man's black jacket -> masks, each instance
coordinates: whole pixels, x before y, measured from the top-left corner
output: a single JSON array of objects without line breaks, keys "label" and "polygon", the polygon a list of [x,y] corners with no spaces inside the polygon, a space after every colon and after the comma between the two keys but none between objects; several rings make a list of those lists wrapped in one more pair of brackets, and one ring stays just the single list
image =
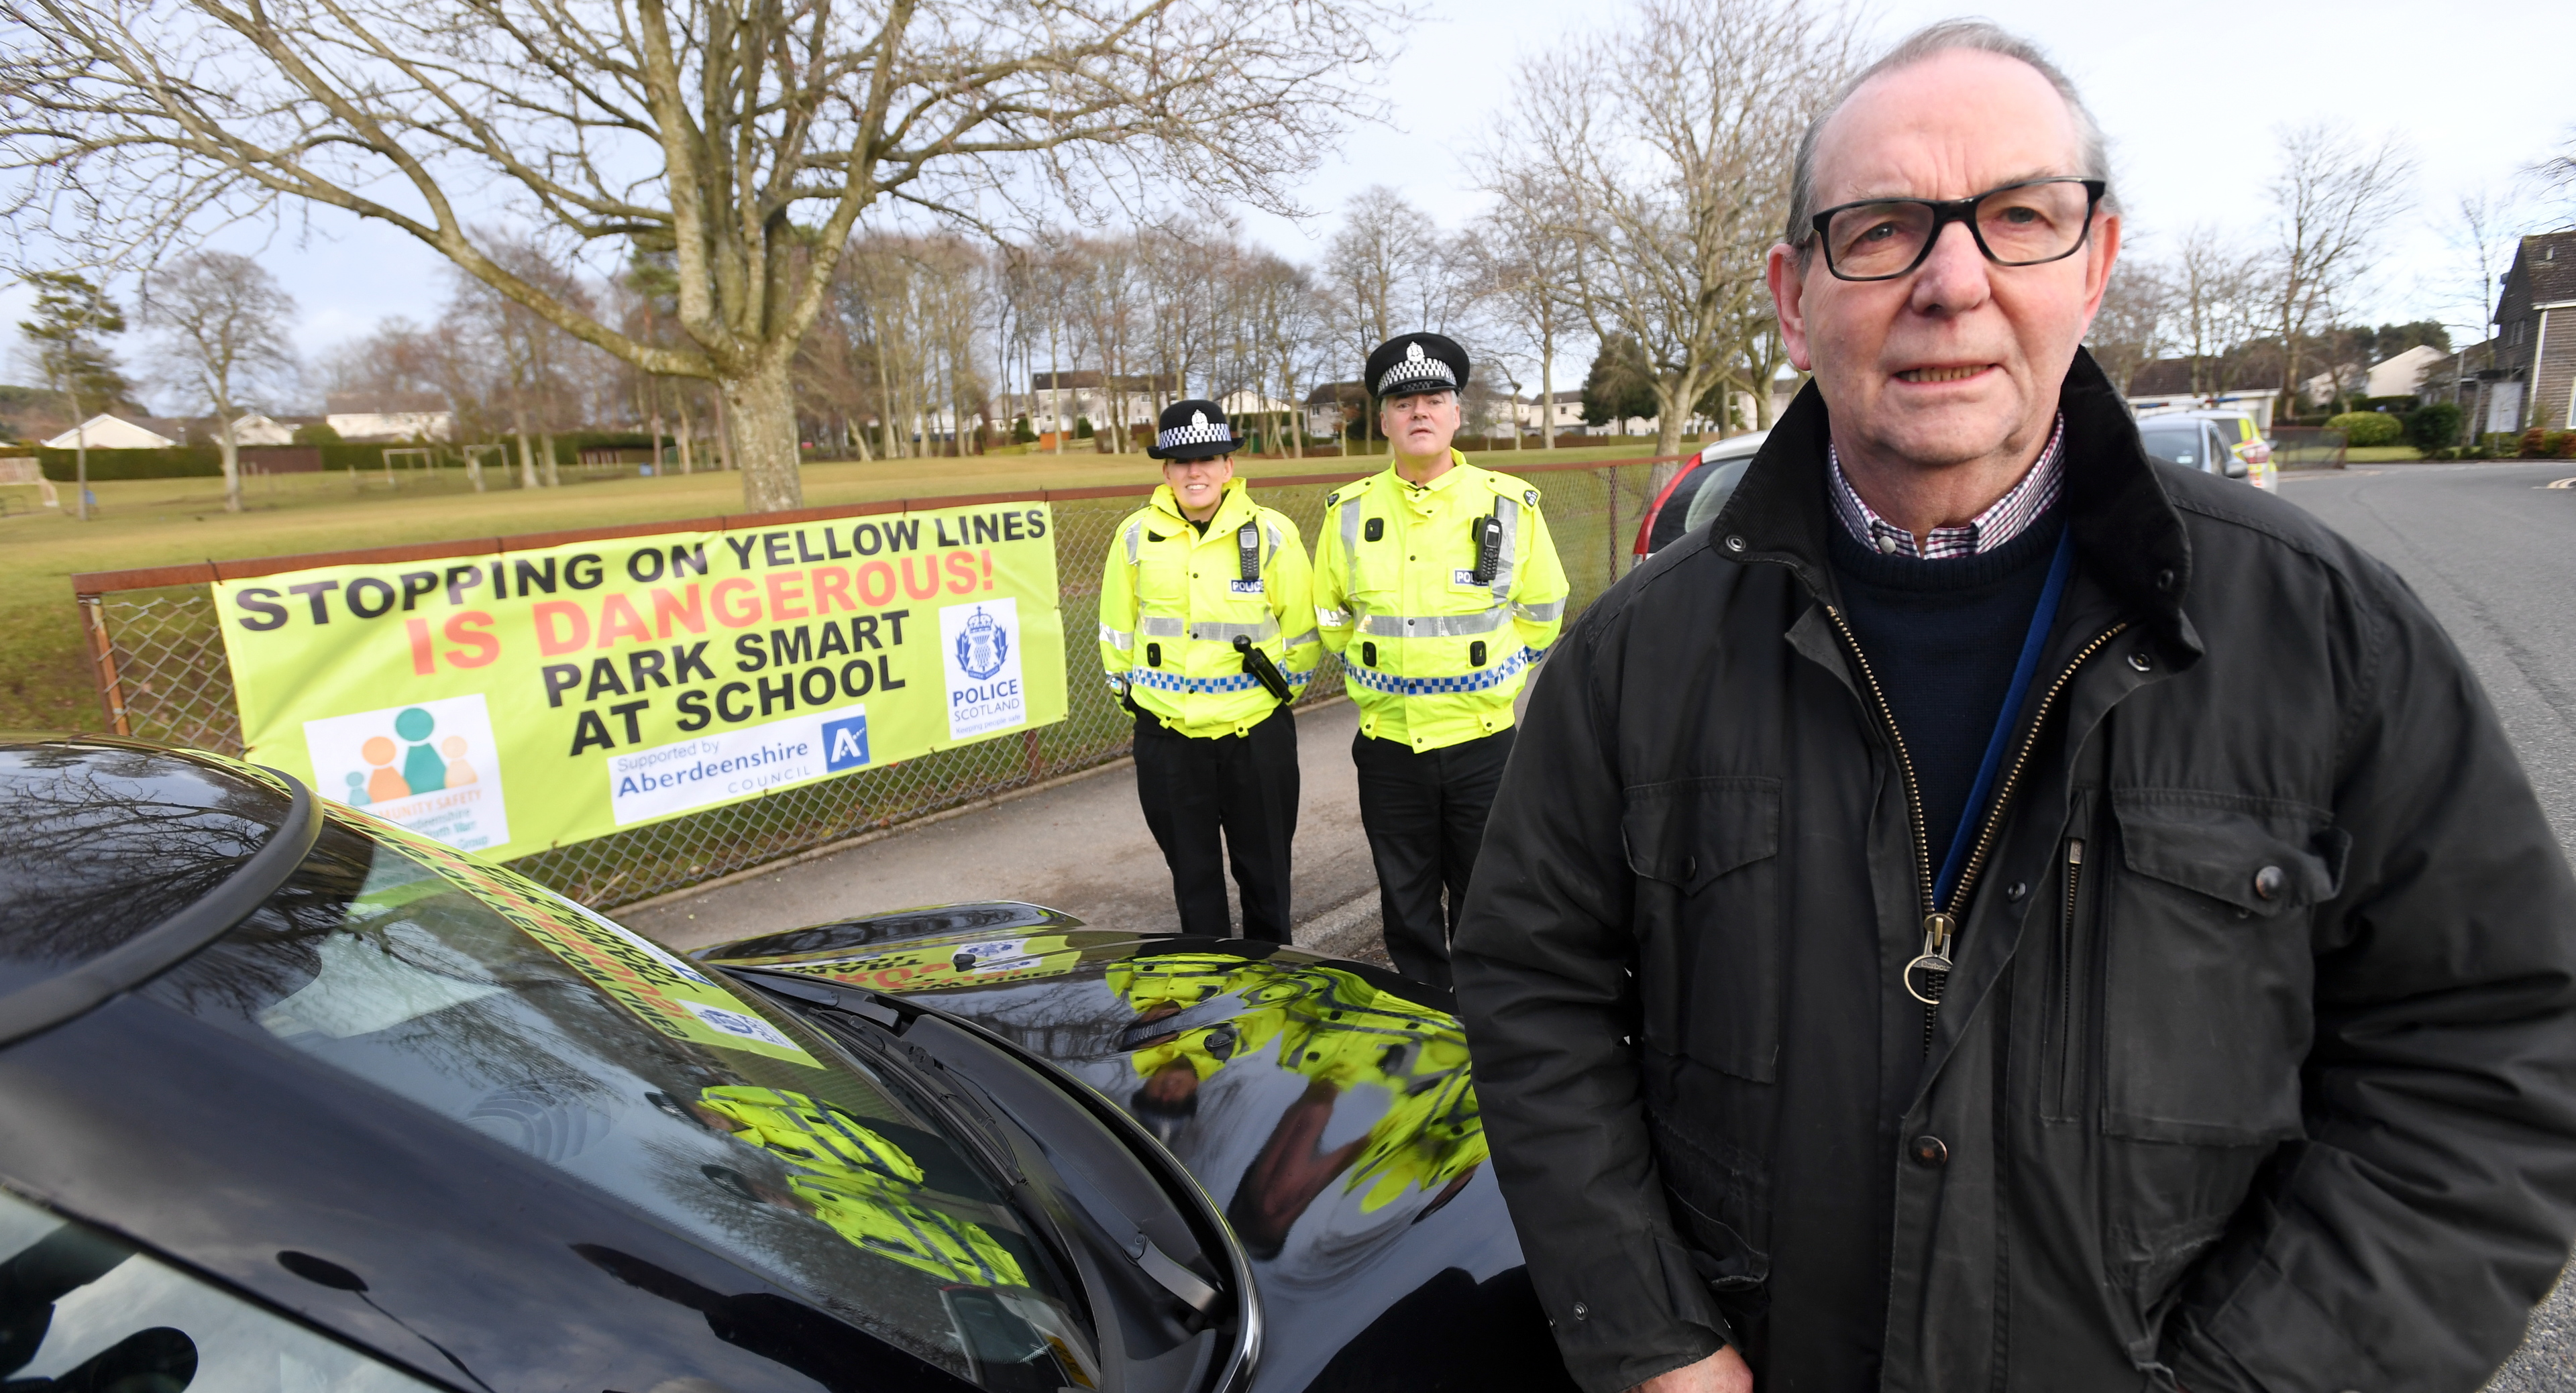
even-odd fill
[{"label": "man's black jacket", "polygon": [[[2576,1232],[2576,885],[2480,687],[2436,622],[2393,573],[2288,504],[2232,480],[2149,463],[2104,376],[2081,354],[2066,380],[2067,512],[2080,558],[2015,738],[2020,764],[1967,907],[1937,1033],[1888,1157],[1895,1203],[1882,1385],[1889,1390],[2472,1390],[2515,1345]],[[1590,608],[1539,677],[1489,828],[1455,946],[1457,983],[1495,1165],[1568,1368],[1589,1391],[1615,1390],[1714,1352],[1768,1270],[1769,1197],[1800,1179],[1771,1173],[1772,1139],[1803,1105],[1776,1088],[1788,937],[1855,914],[1876,920],[1888,992],[1921,944],[1925,872],[1894,747],[1840,627],[1826,555],[1825,408],[1811,387],[1790,409],[1713,525],[1658,552]],[[2062,870],[2071,838],[2090,844],[2074,895]],[[1942,1139],[1945,1165],[1908,1160],[1914,1137]]]}]

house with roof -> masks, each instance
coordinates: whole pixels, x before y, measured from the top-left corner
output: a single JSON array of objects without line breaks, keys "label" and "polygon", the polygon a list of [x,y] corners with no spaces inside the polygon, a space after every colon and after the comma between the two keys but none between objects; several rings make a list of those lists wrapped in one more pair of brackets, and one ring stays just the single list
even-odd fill
[{"label": "house with roof", "polygon": [[366,393],[331,393],[326,399],[324,420],[343,441],[355,443],[426,441],[447,442],[454,433],[454,413],[442,395],[426,392],[370,392]]},{"label": "house with roof", "polygon": [[2457,402],[2463,409],[2464,429],[2472,433],[2514,432],[2533,427],[2557,430],[2576,429],[2576,228],[2521,238],[2514,260],[2501,283],[2491,338],[2435,363],[2428,373],[2422,393],[2428,398]]},{"label": "house with roof", "polygon": [[101,413],[42,443],[45,448],[67,450],[167,449],[178,445],[186,434],[183,423],[150,417],[129,418],[110,413]]},{"label": "house with roof", "polygon": [[2131,373],[2126,400],[2134,414],[2141,417],[2168,412],[2199,409],[2239,410],[2253,417],[2261,430],[2270,431],[2278,395],[2277,381],[2256,384],[2231,375],[2219,358],[2201,358],[2197,374],[2191,357],[2153,359],[2140,365]]}]

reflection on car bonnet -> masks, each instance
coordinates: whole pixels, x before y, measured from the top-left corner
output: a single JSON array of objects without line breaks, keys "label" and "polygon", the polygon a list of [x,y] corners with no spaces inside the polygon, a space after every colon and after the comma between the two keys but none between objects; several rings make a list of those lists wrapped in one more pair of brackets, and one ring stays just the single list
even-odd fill
[{"label": "reflection on car bonnet", "polygon": [[[1135,1071],[1153,1080],[1183,1061],[1202,1084],[1228,1065],[1277,1044],[1276,1064],[1338,1093],[1361,1087],[1382,1088],[1390,1095],[1387,1111],[1372,1124],[1343,1181],[1345,1193],[1366,1188],[1360,1208],[1374,1213],[1411,1188],[1436,1189],[1460,1180],[1488,1157],[1465,1041],[1455,1018],[1381,991],[1350,972],[1313,962],[1251,961],[1217,954],[1133,959],[1109,970],[1108,981],[1140,1014],[1123,1038],[1132,1040],[1160,1015],[1188,1028],[1148,1038],[1130,1054]],[[1221,999],[1240,1002],[1240,1009],[1211,1021],[1208,1008],[1223,1009]]]},{"label": "reflection on car bonnet", "polygon": [[[911,1202],[924,1176],[922,1168],[899,1147],[842,1110],[801,1093],[750,1086],[715,1086],[702,1089],[696,1105],[738,1140],[790,1163],[789,1206],[808,1209],[857,1247],[948,1281],[984,1286],[1027,1284],[1019,1262],[978,1225]],[[708,1167],[709,1178],[757,1202],[781,1203],[782,1197],[722,1168]]]}]

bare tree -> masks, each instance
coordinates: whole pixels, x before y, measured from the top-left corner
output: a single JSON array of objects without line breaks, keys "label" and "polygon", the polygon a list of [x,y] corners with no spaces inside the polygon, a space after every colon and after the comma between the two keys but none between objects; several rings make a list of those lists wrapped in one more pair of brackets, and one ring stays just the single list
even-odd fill
[{"label": "bare tree", "polygon": [[1500,314],[1497,323],[1499,345],[1534,362],[1540,390],[1541,447],[1555,449],[1553,365],[1577,320],[1570,299],[1575,271],[1570,246],[1556,231],[1572,222],[1562,188],[1526,169],[1494,161],[1488,185],[1497,203],[1480,224],[1473,245],[1481,259],[1478,279]]},{"label": "bare tree", "polygon": [[2175,316],[2176,297],[2171,274],[2165,267],[2141,257],[2123,256],[2087,334],[2086,344],[2117,390],[2125,396],[2139,367],[2161,355],[2168,342]]},{"label": "bare tree", "polygon": [[2256,332],[2266,304],[2274,303],[2262,258],[2237,246],[2224,232],[2206,225],[2197,225],[2185,234],[2173,277],[2177,336],[2190,362],[2190,392],[2200,396],[2237,385],[2222,379],[2231,351],[2246,335]]},{"label": "bare tree", "polygon": [[2282,346],[2281,409],[2285,415],[2295,411],[2303,340],[2332,320],[2340,295],[2370,268],[2380,233],[2406,208],[2402,197],[2415,172],[2414,160],[2393,137],[2368,147],[2338,123],[2319,123],[2284,131],[2280,140],[2281,167],[2269,187],[2276,207],[2275,244],[2269,256],[2270,320]]},{"label": "bare tree", "polygon": [[1817,0],[1635,0],[1626,25],[1573,37],[1519,69],[1511,109],[1486,161],[1488,187],[1538,180],[1570,195],[1557,228],[1571,255],[1570,296],[1596,340],[1627,334],[1647,353],[1658,407],[1658,454],[1678,454],[1686,418],[1711,387],[1726,383],[1753,396],[1757,425],[1769,425],[1769,379],[1755,361],[1772,319],[1761,265],[1785,213],[1797,136],[1817,105],[1850,71],[1858,28],[1846,12]]},{"label": "bare tree", "polygon": [[[1175,0],[947,0],[574,3],[570,0],[343,0],[282,10],[221,0],[0,0],[0,17],[18,32],[0,88],[0,164],[15,175],[21,234],[80,235],[105,255],[171,244],[208,218],[266,213],[281,203],[322,204],[401,229],[548,324],[651,372],[715,383],[751,510],[792,508],[802,500],[789,366],[862,214],[888,199],[970,221],[978,195],[1014,177],[1045,179],[1075,201],[1168,178],[1214,197],[1290,212],[1281,177],[1312,166],[1349,117],[1375,117],[1383,39],[1411,18],[1404,6],[1343,0],[1198,4]],[[498,211],[584,242],[613,237],[673,252],[680,342],[644,342],[516,272],[472,219]]]},{"label": "bare tree", "polygon": [[239,403],[244,392],[294,370],[295,357],[286,335],[294,300],[257,261],[234,253],[207,250],[188,255],[147,279],[142,299],[143,320],[163,333],[156,357],[169,383],[213,409],[228,511],[242,511],[237,423],[246,410]]}]

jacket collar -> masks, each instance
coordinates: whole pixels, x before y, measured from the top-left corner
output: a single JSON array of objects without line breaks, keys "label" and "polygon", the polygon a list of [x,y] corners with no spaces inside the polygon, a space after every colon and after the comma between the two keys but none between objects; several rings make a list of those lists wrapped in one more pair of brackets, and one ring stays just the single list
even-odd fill
[{"label": "jacket collar", "polygon": [[[2190,581],[2191,549],[2183,523],[2146,456],[2127,408],[2088,352],[2079,348],[2062,385],[2059,407],[2066,420],[2064,506],[2084,566],[2124,611],[2136,616],[2181,657],[2197,657],[2202,647],[2183,607]],[[1710,540],[1718,554],[1734,561],[1772,561],[1790,568],[1818,598],[1833,595],[1826,562],[1827,530],[1836,526],[1825,489],[1830,415],[1813,381],[1801,390],[1754,458],[1735,493],[1711,524]]]},{"label": "jacket collar", "polygon": [[[1250,518],[1252,508],[1245,480],[1239,477],[1230,480],[1223,486],[1219,505],[1206,527],[1206,534],[1212,535],[1221,530],[1230,534]],[[1166,483],[1157,487],[1148,505],[1175,525],[1190,526],[1170,485]]]}]

